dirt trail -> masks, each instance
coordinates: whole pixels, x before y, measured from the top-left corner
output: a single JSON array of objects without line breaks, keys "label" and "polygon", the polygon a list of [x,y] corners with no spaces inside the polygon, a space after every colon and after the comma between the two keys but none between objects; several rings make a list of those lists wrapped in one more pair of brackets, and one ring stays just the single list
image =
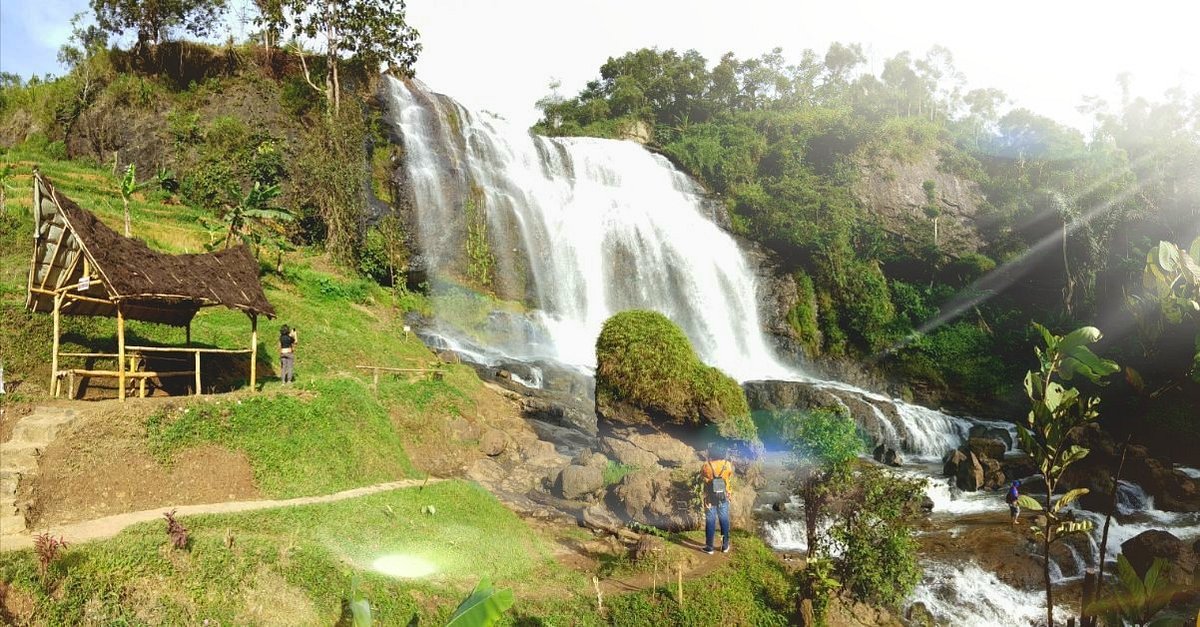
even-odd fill
[{"label": "dirt trail", "polygon": [[[50,527],[46,531],[56,536],[61,536],[68,542],[74,544],[109,538],[130,526],[138,523],[162,519],[163,513],[175,509],[178,516],[232,513],[333,502],[401,488],[415,487],[440,482],[445,479],[431,478],[427,480],[412,479],[377,484],[325,495],[279,500],[236,501],[175,507],[167,506],[135,512],[125,513],[77,523]],[[31,533],[0,536],[0,551],[17,550],[33,546],[33,539]]]}]

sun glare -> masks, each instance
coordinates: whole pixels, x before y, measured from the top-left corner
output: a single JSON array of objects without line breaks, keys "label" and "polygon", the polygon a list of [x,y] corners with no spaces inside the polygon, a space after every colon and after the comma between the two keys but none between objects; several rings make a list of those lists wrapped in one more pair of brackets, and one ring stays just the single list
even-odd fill
[{"label": "sun glare", "polygon": [[435,564],[423,558],[410,555],[398,554],[380,556],[372,562],[372,569],[381,574],[400,579],[415,579],[427,577],[436,573],[438,569]]}]

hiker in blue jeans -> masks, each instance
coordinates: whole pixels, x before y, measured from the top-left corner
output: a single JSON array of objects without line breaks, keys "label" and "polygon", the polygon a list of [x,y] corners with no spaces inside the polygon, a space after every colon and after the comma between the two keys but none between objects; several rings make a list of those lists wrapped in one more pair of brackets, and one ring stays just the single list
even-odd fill
[{"label": "hiker in blue jeans", "polygon": [[727,460],[720,449],[714,448],[709,451],[708,459],[702,468],[702,476],[705,482],[705,521],[706,541],[704,552],[708,554],[714,554],[714,540],[717,522],[719,521],[723,538],[722,552],[728,552],[731,548],[730,539],[729,500],[731,496],[731,482],[734,472],[733,464]]}]

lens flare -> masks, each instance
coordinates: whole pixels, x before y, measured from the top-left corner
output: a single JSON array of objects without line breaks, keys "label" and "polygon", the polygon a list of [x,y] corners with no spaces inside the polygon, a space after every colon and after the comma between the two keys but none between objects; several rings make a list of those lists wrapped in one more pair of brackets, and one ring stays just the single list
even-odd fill
[{"label": "lens flare", "polygon": [[431,562],[419,557],[400,554],[393,554],[379,557],[372,562],[372,570],[391,577],[403,579],[414,579],[427,577],[437,572],[437,566]]}]

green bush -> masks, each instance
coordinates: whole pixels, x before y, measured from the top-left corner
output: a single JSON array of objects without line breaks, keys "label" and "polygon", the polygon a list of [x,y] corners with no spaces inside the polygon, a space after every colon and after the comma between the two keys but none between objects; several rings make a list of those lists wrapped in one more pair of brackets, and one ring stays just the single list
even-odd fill
[{"label": "green bush", "polygon": [[821,335],[819,327],[817,301],[812,278],[801,270],[795,273],[798,295],[797,301],[789,311],[787,318],[789,324],[796,333],[801,343],[809,357],[816,357],[820,354],[821,340]]},{"label": "green bush", "polygon": [[678,326],[657,311],[631,310],[617,314],[606,321],[597,340],[596,394],[598,402],[621,400],[651,413],[664,415],[676,421],[693,424],[716,422],[721,436],[753,442],[757,436],[745,396],[737,382],[717,370],[700,362],[686,336]]}]

